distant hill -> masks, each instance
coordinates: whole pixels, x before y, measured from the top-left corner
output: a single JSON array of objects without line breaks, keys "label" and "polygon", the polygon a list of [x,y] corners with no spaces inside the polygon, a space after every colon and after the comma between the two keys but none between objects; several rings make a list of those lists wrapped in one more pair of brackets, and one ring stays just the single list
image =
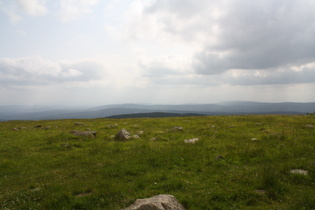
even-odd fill
[{"label": "distant hill", "polygon": [[298,114],[315,113],[315,102],[305,103],[295,103],[291,102],[279,103],[252,102],[242,101],[231,101],[229,102],[223,102],[215,104],[194,104],[172,105],[159,105],[137,104],[125,104],[107,105],[95,107],[82,107],[78,106],[74,107],[60,106],[0,106],[0,117],[1,121],[14,120],[38,120],[61,119],[83,119],[102,118],[117,115],[122,115],[139,114],[143,117],[145,113],[168,113],[168,115],[177,114],[183,116],[182,114],[188,113],[196,115],[233,115],[256,114]]},{"label": "distant hill", "polygon": [[196,116],[206,116],[206,115],[194,113],[188,113],[182,114],[174,113],[156,112],[153,112],[149,113],[144,113],[130,114],[118,115],[114,115],[106,117],[107,118],[121,119],[124,118],[154,118],[171,117],[179,117]]}]

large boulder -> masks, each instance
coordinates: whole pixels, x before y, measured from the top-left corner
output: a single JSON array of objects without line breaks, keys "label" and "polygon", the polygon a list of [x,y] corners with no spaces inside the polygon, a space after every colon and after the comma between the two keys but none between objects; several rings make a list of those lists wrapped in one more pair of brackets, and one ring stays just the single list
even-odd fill
[{"label": "large boulder", "polygon": [[131,138],[131,134],[126,130],[125,129],[121,129],[115,136],[116,141],[117,140],[121,140],[122,141],[127,140]]},{"label": "large boulder", "polygon": [[161,194],[161,195],[154,196],[149,198],[142,199],[138,199],[130,206],[124,209],[125,210],[185,210],[185,209],[177,200],[174,196],[170,195]]},{"label": "large boulder", "polygon": [[96,137],[96,131],[72,131],[68,132],[76,136],[89,137],[94,137],[92,138]]}]

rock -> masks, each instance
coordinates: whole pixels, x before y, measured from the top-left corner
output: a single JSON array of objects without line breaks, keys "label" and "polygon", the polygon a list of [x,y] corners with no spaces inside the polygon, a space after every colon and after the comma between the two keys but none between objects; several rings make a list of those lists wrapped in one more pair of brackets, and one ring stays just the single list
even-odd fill
[{"label": "rock", "polygon": [[154,137],[153,137],[149,139],[152,141],[154,141],[158,139]]},{"label": "rock", "polygon": [[39,128],[43,126],[41,125],[37,125],[32,128]]},{"label": "rock", "polygon": [[259,139],[257,138],[252,138],[251,140],[253,141],[257,141]]},{"label": "rock", "polygon": [[118,127],[118,124],[110,125],[110,124],[105,126],[108,128],[111,128]]},{"label": "rock", "polygon": [[200,138],[195,138],[191,139],[187,139],[183,141],[186,143],[195,143],[200,140],[198,139]]},{"label": "rock", "polygon": [[20,129],[16,128],[12,128],[13,131],[18,131]]},{"label": "rock", "polygon": [[74,122],[74,125],[85,126],[87,126],[85,124],[80,122],[76,122],[75,124]]},{"label": "rock", "polygon": [[308,175],[308,171],[307,171],[300,169],[294,169],[290,170],[290,173],[295,174]]},{"label": "rock", "polygon": [[123,140],[121,141],[126,140],[127,140],[131,138],[131,137],[130,133],[126,130],[125,129],[121,129],[115,136],[116,141],[117,140]]},{"label": "rock", "polygon": [[305,126],[305,127],[310,128],[314,128],[314,126],[310,124],[306,125]]},{"label": "rock", "polygon": [[94,137],[92,138],[96,137],[96,131],[72,131],[68,132],[76,136],[89,137]]},{"label": "rock", "polygon": [[139,131],[138,130],[137,135],[141,136],[144,132],[145,131]]},{"label": "rock", "polygon": [[178,130],[182,131],[183,129],[184,128],[180,126],[176,126],[171,129],[173,130]]},{"label": "rock", "polygon": [[137,135],[133,135],[133,138],[137,139],[141,137]]},{"label": "rock", "polygon": [[47,130],[51,128],[51,126],[47,126],[43,129]]},{"label": "rock", "polygon": [[175,197],[171,195],[166,195],[163,194],[155,196],[148,198],[142,199],[138,199],[130,206],[124,209],[125,210],[185,210],[185,208],[179,203]]}]

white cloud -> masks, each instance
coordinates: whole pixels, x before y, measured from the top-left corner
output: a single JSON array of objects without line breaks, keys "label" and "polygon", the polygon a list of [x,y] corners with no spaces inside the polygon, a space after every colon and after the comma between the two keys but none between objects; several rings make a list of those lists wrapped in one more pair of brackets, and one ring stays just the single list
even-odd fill
[{"label": "white cloud", "polygon": [[60,0],[60,8],[59,17],[62,21],[67,22],[69,22],[77,19],[85,15],[92,13],[91,7],[97,5],[99,1],[100,0]]},{"label": "white cloud", "polygon": [[46,1],[47,0],[16,0],[18,5],[24,13],[25,13],[31,16],[39,16],[44,15],[47,13],[47,9],[45,5]]},{"label": "white cloud", "polygon": [[87,82],[101,80],[106,73],[106,68],[101,62],[89,59],[85,59],[68,61],[53,62],[39,57],[26,57],[22,58],[0,58],[0,66],[1,86],[14,86],[18,85],[27,86],[46,85],[59,83],[76,82]]}]

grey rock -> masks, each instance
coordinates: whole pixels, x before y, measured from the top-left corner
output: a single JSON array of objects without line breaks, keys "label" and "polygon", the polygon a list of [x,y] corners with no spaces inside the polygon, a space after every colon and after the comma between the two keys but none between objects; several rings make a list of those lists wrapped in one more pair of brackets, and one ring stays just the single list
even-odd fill
[{"label": "grey rock", "polygon": [[80,122],[76,122],[75,124],[74,122],[74,125],[85,126],[87,126],[85,124]]},{"label": "grey rock", "polygon": [[138,131],[137,134],[139,136],[140,136],[145,132],[143,131]]},{"label": "grey rock", "polygon": [[92,138],[96,137],[96,131],[72,131],[68,132],[76,136],[89,137],[94,137]]},{"label": "grey rock", "polygon": [[110,124],[105,126],[108,128],[111,128],[118,127],[118,124],[114,124],[112,125]]},{"label": "grey rock", "polygon": [[115,136],[116,141],[117,140],[121,140],[122,141],[127,140],[131,138],[131,134],[126,130],[125,129],[121,129]]},{"label": "grey rock", "polygon": [[13,131],[19,131],[19,129],[17,128],[12,128]]},{"label": "grey rock", "polygon": [[305,126],[305,127],[310,128],[314,128],[314,126],[310,124],[306,125]]},{"label": "grey rock", "polygon": [[173,130],[178,130],[182,131],[183,129],[184,128],[180,126],[176,126],[171,129]]},{"label": "grey rock", "polygon": [[125,210],[185,210],[185,209],[177,200],[174,196],[170,195],[161,194],[161,195],[154,196],[149,198],[142,199],[138,199],[130,206],[124,209]]},{"label": "grey rock", "polygon": [[195,138],[191,139],[187,139],[183,141],[186,143],[190,143],[193,144],[197,142],[198,140],[199,142],[199,138]]},{"label": "grey rock", "polygon": [[308,175],[308,171],[300,169],[293,169],[289,171],[291,172],[289,173],[295,174]]}]

